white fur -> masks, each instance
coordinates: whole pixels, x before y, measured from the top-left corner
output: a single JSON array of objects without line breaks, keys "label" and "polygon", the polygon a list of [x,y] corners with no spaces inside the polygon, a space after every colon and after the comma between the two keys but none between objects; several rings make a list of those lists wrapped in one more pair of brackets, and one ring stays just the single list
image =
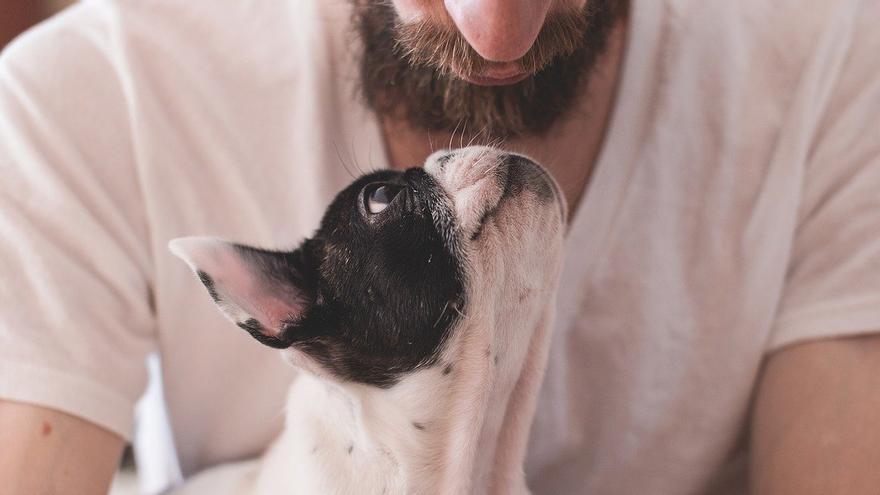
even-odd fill
[{"label": "white fur", "polygon": [[[201,474],[173,493],[177,495],[206,494],[383,494],[522,495],[528,493],[523,472],[526,443],[547,358],[557,281],[561,264],[565,212],[558,194],[555,202],[545,203],[528,191],[507,200],[485,224],[479,237],[469,240],[484,213],[497,205],[503,189],[493,177],[502,155],[491,148],[465,148],[441,167],[433,154],[425,168],[453,199],[468,268],[468,307],[443,352],[439,365],[410,374],[389,389],[336,381],[310,373],[301,374],[288,392],[286,430],[261,460],[219,467]],[[301,367],[304,363],[298,352],[286,349],[288,360]],[[443,373],[449,363],[453,371]]]}]

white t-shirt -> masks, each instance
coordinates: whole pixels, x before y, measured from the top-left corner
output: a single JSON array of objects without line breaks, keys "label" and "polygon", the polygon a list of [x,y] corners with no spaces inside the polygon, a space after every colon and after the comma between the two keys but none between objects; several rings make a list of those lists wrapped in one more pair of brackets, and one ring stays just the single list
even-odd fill
[{"label": "white t-shirt", "polygon": [[[743,493],[745,484],[747,414],[762,357],[791,342],[880,331],[880,23],[880,3],[873,0],[803,1],[634,0],[619,94],[594,177],[572,222],[552,353],[531,442],[527,472],[536,494]],[[351,179],[343,162],[366,169],[388,165],[377,120],[357,98],[356,38],[348,31],[348,0],[247,1],[89,0],[27,33],[4,52],[0,66],[0,397],[48,406],[79,415],[128,438],[132,433],[133,406],[147,384],[146,355],[160,353],[167,411],[182,471],[187,474],[215,463],[257,455],[281,429],[285,392],[295,374],[278,356],[226,322],[186,267],[166,250],[167,240],[183,235],[215,235],[262,246],[293,247],[316,227],[326,203]],[[138,459],[144,467],[161,460],[154,451]]]}]

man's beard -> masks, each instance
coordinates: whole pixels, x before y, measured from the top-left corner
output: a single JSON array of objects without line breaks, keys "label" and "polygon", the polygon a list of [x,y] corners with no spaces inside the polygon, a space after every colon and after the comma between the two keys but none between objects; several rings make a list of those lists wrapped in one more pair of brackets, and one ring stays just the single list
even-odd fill
[{"label": "man's beard", "polygon": [[440,27],[430,21],[403,25],[390,2],[380,0],[354,0],[354,24],[363,42],[361,69],[362,90],[368,106],[380,115],[404,120],[414,127],[430,131],[462,131],[492,139],[506,139],[526,135],[543,135],[576,104],[578,97],[584,89],[582,84],[608,46],[608,39],[617,20],[627,13],[628,0],[590,0],[584,9],[549,15],[534,45],[517,63],[530,76],[521,82],[506,86],[479,86],[461,79],[459,75],[477,76],[492,63],[479,56],[456,29]]}]

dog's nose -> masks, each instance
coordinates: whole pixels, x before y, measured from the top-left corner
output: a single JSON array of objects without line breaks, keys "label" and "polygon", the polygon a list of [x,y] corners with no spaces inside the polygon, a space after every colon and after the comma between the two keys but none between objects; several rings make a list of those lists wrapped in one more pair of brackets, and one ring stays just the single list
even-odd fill
[{"label": "dog's nose", "polygon": [[436,180],[452,201],[458,223],[465,235],[476,231],[486,214],[496,207],[504,194],[508,169],[503,162],[506,153],[494,148],[476,146],[448,151],[438,151],[427,158],[424,170]]}]

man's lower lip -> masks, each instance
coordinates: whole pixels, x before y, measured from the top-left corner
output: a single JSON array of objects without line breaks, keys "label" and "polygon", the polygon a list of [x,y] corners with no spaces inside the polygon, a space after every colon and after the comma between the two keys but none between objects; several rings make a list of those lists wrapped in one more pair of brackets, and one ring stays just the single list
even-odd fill
[{"label": "man's lower lip", "polygon": [[463,77],[463,79],[473,84],[484,86],[502,86],[515,84],[522,81],[528,77],[528,73],[523,73],[504,78],[476,77]]}]

